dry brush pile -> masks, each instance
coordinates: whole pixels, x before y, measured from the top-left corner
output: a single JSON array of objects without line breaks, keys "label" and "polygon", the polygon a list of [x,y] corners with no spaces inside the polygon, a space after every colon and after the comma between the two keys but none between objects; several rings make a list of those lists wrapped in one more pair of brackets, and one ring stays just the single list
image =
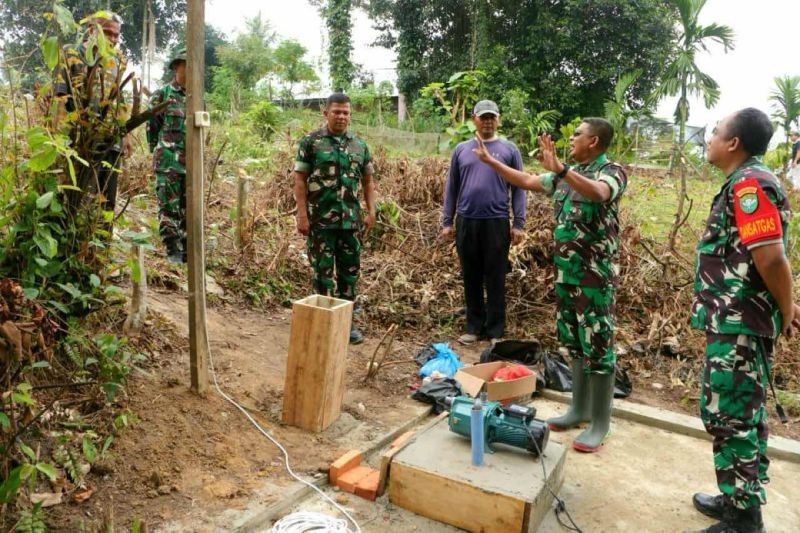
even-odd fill
[{"label": "dry brush pile", "polygon": [[[463,326],[463,298],[458,261],[453,244],[439,239],[439,224],[447,161],[436,157],[388,159],[379,149],[376,155],[379,202],[378,224],[365,239],[359,293],[365,321],[377,336],[395,323],[421,341],[450,336]],[[688,328],[692,288],[692,259],[667,256],[662,244],[640,237],[639,222],[623,209],[621,224],[620,275],[617,302],[617,341],[623,363],[635,372],[657,369],[688,389],[697,379],[704,338]],[[303,239],[295,233],[291,175],[292,153],[284,152],[277,155],[275,168],[282,169],[253,187],[248,225],[250,232],[243,252],[236,251],[232,238],[222,238],[215,253],[220,259],[221,282],[228,288],[251,297],[259,288],[242,280],[263,284],[261,303],[277,305],[307,294],[310,289],[310,272]],[[508,337],[536,338],[550,348],[556,347],[552,248],[553,208],[549,199],[529,193],[525,242],[511,250],[507,289]],[[229,212],[235,205],[235,184],[219,182],[209,214],[211,226],[221,230],[233,225]],[[797,342],[781,344],[776,357],[778,380],[786,389],[796,385],[800,352]]]}]

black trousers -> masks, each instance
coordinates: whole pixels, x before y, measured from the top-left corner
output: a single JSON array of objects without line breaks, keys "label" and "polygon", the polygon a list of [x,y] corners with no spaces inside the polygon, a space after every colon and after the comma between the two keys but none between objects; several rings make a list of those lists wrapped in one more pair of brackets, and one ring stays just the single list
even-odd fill
[{"label": "black trousers", "polygon": [[458,217],[456,221],[456,246],[460,261],[463,279],[466,307],[466,332],[491,338],[499,338],[505,334],[505,280],[508,268],[508,254],[510,246],[510,224],[508,219],[473,219]]}]

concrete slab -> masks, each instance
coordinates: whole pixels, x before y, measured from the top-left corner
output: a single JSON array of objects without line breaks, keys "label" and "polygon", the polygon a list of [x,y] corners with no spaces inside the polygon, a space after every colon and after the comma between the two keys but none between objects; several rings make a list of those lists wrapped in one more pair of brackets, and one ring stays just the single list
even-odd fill
[{"label": "concrete slab", "polygon": [[[695,511],[690,499],[694,492],[717,493],[710,442],[669,431],[615,418],[612,422],[611,433],[601,450],[594,454],[582,454],[569,448],[564,483],[559,495],[566,501],[568,510],[583,531],[636,531],[659,532],[694,531],[709,527],[714,522]],[[768,471],[772,481],[767,487],[767,504],[763,509],[766,527],[769,532],[800,532],[800,510],[795,504],[800,498],[800,464],[774,458]],[[533,401],[538,410],[537,417],[545,418],[566,412],[565,405],[541,399]],[[554,533],[564,531],[551,511],[541,525],[539,532]],[[551,437],[567,446],[583,430],[574,429]]]},{"label": "concrete slab", "polygon": [[[619,399],[615,399],[613,406],[613,416],[629,420],[650,426],[667,430],[673,432],[710,441],[711,437],[706,431],[699,417],[692,416],[650,406]],[[768,457],[800,463],[800,442],[778,436],[770,436],[768,443]],[[565,403],[571,403],[571,394],[548,390],[542,390],[542,397],[547,399]]]},{"label": "concrete slab", "polygon": [[[389,480],[389,499],[393,504],[421,515],[471,531],[500,532],[534,532],[550,508],[553,500],[550,489],[556,492],[561,487],[566,449],[559,443],[548,444],[543,459],[534,459],[532,455],[522,450],[500,446],[494,454],[485,454],[485,465],[477,468],[471,464],[470,441],[448,430],[447,420],[443,419],[418,436],[403,450],[395,456],[391,464]],[[547,472],[547,488],[542,468],[542,460]]]},{"label": "concrete slab", "polygon": [[[710,443],[704,440],[615,417],[612,423],[612,432],[603,448],[597,454],[582,454],[568,448],[562,488],[559,492],[576,523],[586,532],[638,532],[669,533],[703,530],[714,522],[700,514],[692,507],[691,496],[696,491],[715,493],[716,488]],[[386,495],[373,503],[347,494],[344,504],[361,526],[363,533],[409,532],[450,533],[457,531],[454,527],[417,515],[390,503]],[[767,486],[768,503],[764,508],[766,526],[769,533],[797,533],[800,529],[800,511],[794,502],[800,501],[800,464],[776,458],[772,460],[769,471],[772,482]],[[333,515],[339,515],[334,507],[314,495],[287,509],[283,513],[299,510],[317,510]],[[560,402],[539,398],[534,401],[540,419],[563,413],[567,407]],[[544,533],[563,533],[568,530],[559,525],[552,508],[543,519],[538,531]],[[558,434],[551,433],[551,442],[558,442],[568,447],[572,440],[581,430],[577,429]],[[342,497],[342,493],[326,489],[332,497]]]}]

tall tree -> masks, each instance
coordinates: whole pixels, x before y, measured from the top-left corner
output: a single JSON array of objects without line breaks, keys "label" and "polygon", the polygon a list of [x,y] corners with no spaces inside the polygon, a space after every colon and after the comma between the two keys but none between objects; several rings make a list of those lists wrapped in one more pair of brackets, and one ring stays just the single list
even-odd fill
[{"label": "tall tree", "polygon": [[290,100],[294,97],[294,92],[295,86],[299,83],[310,83],[319,80],[312,65],[303,59],[307,53],[307,49],[297,41],[292,39],[288,39],[279,43],[274,51],[274,70],[279,79],[285,84],[284,89]]},{"label": "tall tree", "polygon": [[[2,39],[6,59],[24,58],[31,54],[38,54],[38,39],[45,29],[47,21],[41,14],[52,11],[53,0],[0,0],[0,35]],[[141,0],[62,0],[61,4],[72,12],[76,21],[99,10],[108,10],[116,12],[123,20],[121,46],[126,55],[136,63],[140,63],[142,58],[142,26],[145,10],[145,2]],[[154,16],[156,45],[159,49],[163,49],[176,38],[179,29],[185,19],[186,7],[186,0],[151,0],[150,4]]]},{"label": "tall tree", "polygon": [[787,145],[790,141],[789,136],[794,124],[795,128],[800,120],[800,76],[784,76],[774,78],[775,88],[771,93],[769,98],[774,104],[773,119],[779,122],[785,131]]},{"label": "tall tree", "polygon": [[686,190],[686,168],[684,161],[686,126],[689,115],[689,96],[702,96],[706,107],[712,107],[718,100],[720,93],[718,83],[698,67],[696,61],[697,54],[707,50],[711,43],[721,44],[726,52],[734,47],[734,33],[730,27],[713,23],[706,25],[700,24],[699,17],[707,0],[669,0],[678,9],[680,24],[680,31],[677,42],[677,53],[666,65],[661,83],[657,91],[658,96],[679,96],[674,114],[678,130],[678,138],[674,145],[673,162],[678,164],[680,179],[678,205],[674,223],[670,231],[668,243],[670,251],[674,249],[678,230],[683,223],[684,202],[687,197]]},{"label": "tall tree", "polygon": [[333,91],[348,89],[352,83],[357,70],[351,58],[353,48],[352,43],[352,21],[351,16],[352,0],[327,0],[322,9],[322,14],[325,19],[329,40],[329,71]]},{"label": "tall tree", "polygon": [[274,69],[274,60],[272,44],[275,40],[275,34],[259,13],[255,18],[245,20],[246,31],[236,36],[231,44],[221,46],[216,49],[217,58],[222,66],[213,68],[213,88],[212,101],[219,107],[228,107],[231,112],[235,114],[244,109],[248,103],[257,83]]},{"label": "tall tree", "polygon": [[409,0],[370,0],[366,9],[381,34],[377,44],[395,49],[398,55],[398,89],[413,99],[421,88],[429,83],[442,80],[470,65],[487,73],[486,96],[503,95],[513,88],[524,87],[530,98],[529,107],[539,109],[559,109],[565,121],[576,115],[602,115],[604,101],[613,96],[615,80],[626,71],[638,69],[643,72],[626,96],[633,103],[642,103],[656,85],[660,68],[668,59],[673,47],[675,14],[665,0],[558,0],[432,0],[425,2]]}]

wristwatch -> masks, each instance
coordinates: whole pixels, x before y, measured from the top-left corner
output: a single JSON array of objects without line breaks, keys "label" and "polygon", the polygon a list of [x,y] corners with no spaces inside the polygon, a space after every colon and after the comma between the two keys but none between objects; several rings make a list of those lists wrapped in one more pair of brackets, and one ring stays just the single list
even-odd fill
[{"label": "wristwatch", "polygon": [[562,171],[559,172],[554,175],[553,182],[553,186],[555,187],[561,179],[563,179],[569,171],[570,170],[570,166],[566,164],[563,164],[563,166]]}]

